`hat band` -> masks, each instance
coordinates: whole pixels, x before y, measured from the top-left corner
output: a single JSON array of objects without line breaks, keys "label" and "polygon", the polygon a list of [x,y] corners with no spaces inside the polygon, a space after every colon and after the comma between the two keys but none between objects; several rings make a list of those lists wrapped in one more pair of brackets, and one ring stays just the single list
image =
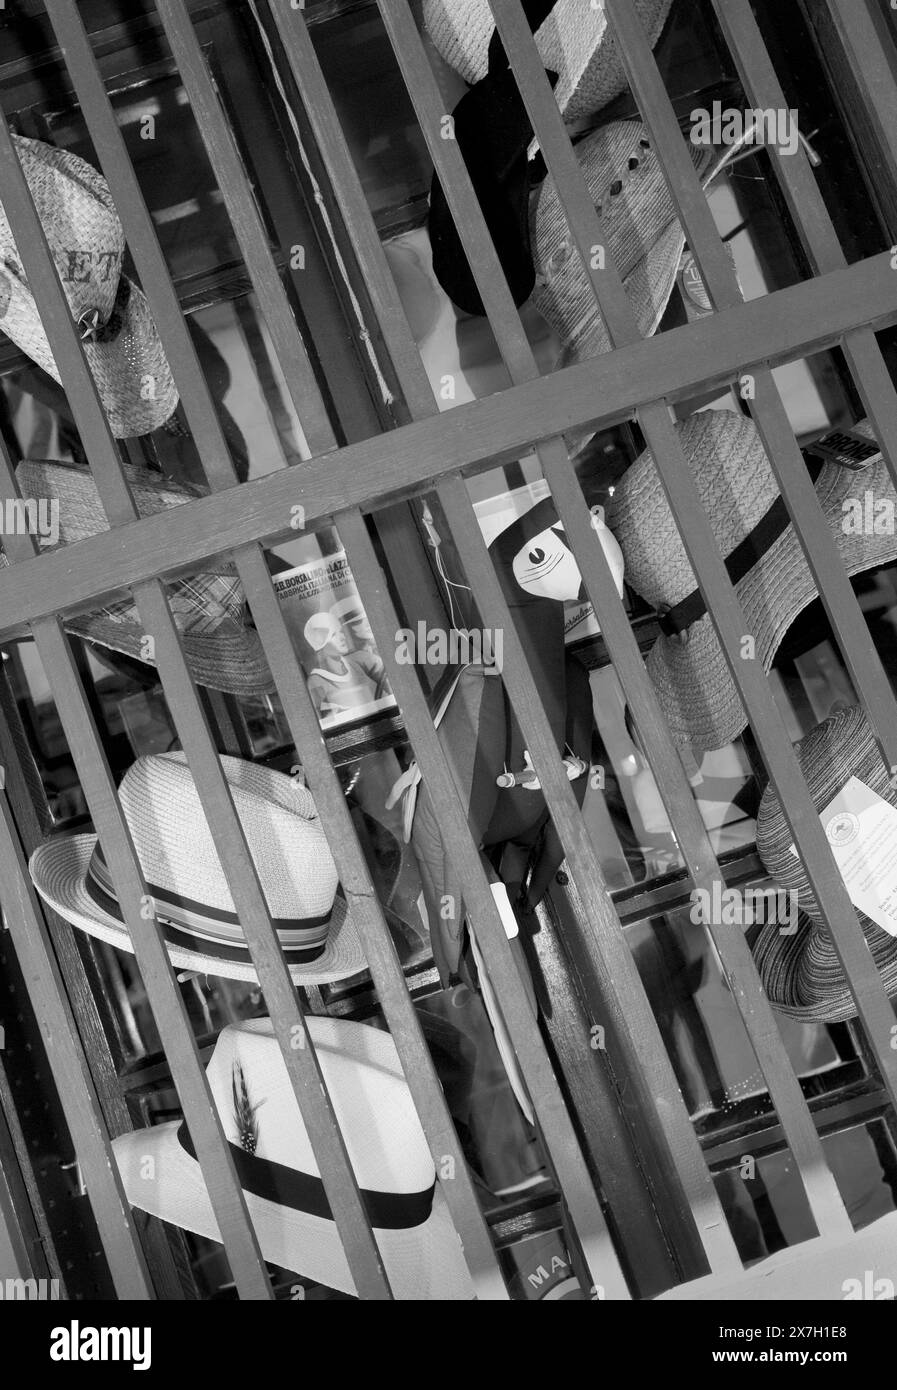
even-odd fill
[{"label": "hat band", "polygon": [[[784,500],[780,495],[753,529],[725,559],[725,565],[731,581],[734,585],[745,577],[790,525],[790,518]],[[665,636],[672,637],[686,630],[705,615],[707,607],[700,590],[696,588],[677,604],[662,611],[659,617],[659,625]]]},{"label": "hat band", "polygon": [[[245,1191],[283,1207],[331,1221],[334,1216],[320,1177],[257,1156],[228,1140],[229,1148],[241,1186]],[[395,1193],[361,1188],[359,1190],[372,1226],[379,1229],[398,1230],[413,1228],[426,1222],[431,1214],[436,1180],[430,1187],[422,1191]],[[186,1124],[183,1120],[177,1130],[178,1141],[187,1154],[195,1160],[197,1156]]]},{"label": "hat band", "polygon": [[[171,943],[236,961],[246,961],[248,949],[245,944],[237,946],[228,943],[237,935],[242,936],[237,914],[187,898],[147,881],[146,887],[160,917],[172,926],[166,930],[166,937]],[[300,947],[291,943],[288,948],[291,959],[304,962],[316,959],[324,953],[332,912],[314,917],[302,918],[271,918],[277,933],[301,931],[306,939]],[[112,880],[98,841],[91,856],[85,878],[85,891],[96,906],[126,925]]]}]

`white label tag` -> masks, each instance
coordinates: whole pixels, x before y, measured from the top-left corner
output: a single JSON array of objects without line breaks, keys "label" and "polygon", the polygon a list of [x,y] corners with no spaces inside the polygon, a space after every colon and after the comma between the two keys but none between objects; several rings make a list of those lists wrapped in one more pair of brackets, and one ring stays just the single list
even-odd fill
[{"label": "white label tag", "polygon": [[852,902],[883,930],[893,936],[897,936],[897,809],[857,778],[853,776],[820,813],[820,820]]},{"label": "white label tag", "polygon": [[512,939],[518,935],[519,929],[518,922],[511,906],[506,887],[503,882],[495,882],[490,885],[493,897],[496,903],[508,939]]}]

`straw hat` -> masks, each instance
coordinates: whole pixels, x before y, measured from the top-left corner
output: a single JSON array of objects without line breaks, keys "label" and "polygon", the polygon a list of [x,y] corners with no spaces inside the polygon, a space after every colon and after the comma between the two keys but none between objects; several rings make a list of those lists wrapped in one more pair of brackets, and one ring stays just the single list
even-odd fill
[{"label": "straw hat", "polygon": [[[733,740],[746,726],[747,718],[674,521],[651,452],[647,449],[623,476],[607,506],[607,522],[623,550],[628,584],[661,612],[661,635],[647,656],[647,665],[674,740],[701,750],[718,749]],[[767,672],[791,623],[817,595],[815,585],[784,506],[765,451],[752,421],[739,413],[724,410],[697,412],[676,429],[745,616],[747,633],[756,639],[756,658]],[[897,559],[897,538],[893,535],[845,533],[843,522],[851,503],[861,505],[866,491],[897,506],[897,497],[883,459],[858,472],[826,462],[814,486],[848,574],[852,575]],[[871,439],[869,423],[864,420],[854,428]]]},{"label": "straw hat", "polygon": [[[604,3],[590,4],[588,0],[560,0],[555,4],[531,0],[525,7],[531,25],[536,25],[536,46],[547,70],[560,74],[555,93],[560,111],[570,120],[595,112],[626,89],[627,80],[620,50],[606,15]],[[425,27],[439,53],[470,85],[479,81],[487,74],[489,44],[496,26],[487,0],[424,0],[423,13]],[[633,0],[635,9],[652,45],[658,41],[673,0]]]},{"label": "straw hat", "polygon": [[[168,594],[191,672],[197,683],[230,693],[247,694],[271,691],[274,686],[258,635],[245,621],[245,597],[232,563],[210,561],[202,573],[168,582]],[[75,543],[109,529],[95,482],[88,470],[60,462],[24,460],[15,471],[23,499],[57,501],[60,540],[64,544]],[[110,603],[103,609],[65,619],[66,629],[78,636],[155,666],[155,661],[147,653],[146,632],[131,597]],[[160,475],[126,463],[122,466],[140,516],[148,516],[202,496],[201,490],[161,479]]]},{"label": "straw hat", "polygon": [[[476,1295],[436,1174],[434,1164],[391,1035],[371,1026],[329,1017],[308,1017],[307,1025],[395,1298],[410,1301],[473,1300]],[[207,1067],[207,1076],[264,1259],[348,1295],[357,1293],[271,1020],[263,1017],[223,1028]],[[209,1239],[222,1240],[216,1217],[185,1123],[176,1121],[117,1137],[112,1144],[128,1200],[138,1208]]]},{"label": "straw hat", "polygon": [[[122,228],[105,181],[84,159],[39,141],[12,136],[20,161],[56,266],[113,434],[120,438],[148,433],[164,423],[177,407],[178,395],[143,292],[120,272],[125,248]],[[0,204],[0,327],[27,355],[59,382],[60,376],[32,294],[28,286],[8,220]]]},{"label": "straw hat", "polygon": [[[118,796],[173,965],[202,973],[250,981],[258,980],[193,777],[181,751],[139,758],[125,773]],[[338,887],[338,874],[310,792],[283,774],[238,758],[221,755],[221,765],[294,981],[298,983],[326,983],[364,972],[366,965],[352,915]],[[73,925],[124,951],[134,950],[96,834],[80,833],[54,836],[34,850],[28,866],[36,889],[52,908]]]},{"label": "straw hat", "polygon": [[[776,792],[769,785],[762,796],[757,819],[757,848],[767,870],[781,888],[798,893],[804,913],[794,936],[783,935],[773,923],[763,926],[754,944],[754,954],[768,999],[783,1012],[803,1020],[837,1022],[856,1016],[857,1010],[801,859],[790,850],[794,841]],[[897,796],[868,721],[861,708],[843,709],[816,727],[796,745],[797,755],[817,811],[822,811],[853,777],[891,805],[897,807]],[[897,941],[859,909],[857,914],[887,994],[897,995]]]},{"label": "straw hat", "polygon": [[[686,239],[648,130],[638,121],[614,121],[587,136],[574,147],[599,219],[606,260],[616,268],[631,302],[640,334],[648,337],[656,331],[674,288]],[[553,178],[549,175],[537,190],[530,209],[530,234],[537,280],[532,302],[562,341],[561,365],[568,365],[612,349],[590,282],[571,238]],[[708,183],[715,173],[709,173],[711,164],[720,162],[714,151],[689,145],[689,151],[700,176]]]}]

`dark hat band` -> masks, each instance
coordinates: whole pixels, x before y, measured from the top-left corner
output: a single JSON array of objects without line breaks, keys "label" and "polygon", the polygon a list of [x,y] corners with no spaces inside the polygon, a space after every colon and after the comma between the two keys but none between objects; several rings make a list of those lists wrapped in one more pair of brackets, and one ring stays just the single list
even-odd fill
[{"label": "dark hat band", "polygon": [[[758,523],[725,559],[725,565],[731,581],[734,585],[747,575],[790,525],[790,518],[783,498],[779,496]],[[677,604],[662,611],[658,621],[661,631],[670,638],[686,630],[705,615],[707,608],[700,590],[696,588]]]},{"label": "dark hat band", "polygon": [[[166,922],[165,937],[170,944],[230,961],[243,962],[248,958],[248,947],[231,945],[221,932],[222,925],[240,928],[237,914],[187,898],[149,882],[146,886],[159,918]],[[311,962],[324,953],[332,912],[315,917],[301,918],[271,918],[277,932],[300,931],[307,934],[307,944],[283,946],[292,961]],[[85,891],[96,906],[126,926],[116,892],[98,841],[91,856],[85,878]]]},{"label": "dark hat band", "polygon": [[[283,1207],[332,1221],[333,1215],[321,1178],[251,1153],[229,1141],[229,1148],[241,1186],[245,1191]],[[427,1221],[431,1213],[436,1181],[430,1187],[420,1191],[396,1193],[360,1188],[360,1194],[372,1226],[379,1229],[401,1230],[416,1227]],[[184,1150],[193,1160],[197,1157],[186,1123],[182,1121],[177,1131],[177,1139]]]}]

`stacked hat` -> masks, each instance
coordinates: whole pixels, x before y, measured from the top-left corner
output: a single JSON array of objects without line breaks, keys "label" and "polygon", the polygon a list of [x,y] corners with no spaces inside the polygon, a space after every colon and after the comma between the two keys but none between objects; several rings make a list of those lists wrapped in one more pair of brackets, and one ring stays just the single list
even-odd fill
[{"label": "stacked hat", "polygon": [[[524,8],[535,35],[536,44],[545,67],[559,76],[554,92],[561,111],[569,121],[597,111],[626,89],[627,78],[620,48],[607,17],[603,0],[556,0],[525,0]],[[439,53],[470,85],[485,77],[495,25],[488,0],[424,0],[423,14],[425,27]],[[658,41],[673,0],[634,0],[634,7],[652,45]]]},{"label": "stacked hat", "polygon": [[[757,849],[767,870],[781,888],[796,893],[804,911],[796,933],[787,936],[774,924],[764,924],[753,945],[759,974],[770,1001],[782,1012],[803,1020],[834,1022],[854,1017],[858,1012],[801,859],[793,850],[793,837],[776,791],[769,785],[762,797],[757,820]],[[897,807],[897,795],[865,714],[856,707],[839,711],[812,730],[795,746],[799,762],[817,811],[822,812],[853,777],[893,807]],[[859,909],[857,914],[887,994],[897,994],[897,939],[883,930]],[[839,825],[825,827],[830,837],[839,835]]]},{"label": "stacked hat", "polygon": [[[126,772],[119,789],[119,799],[150,898],[173,965],[206,974],[256,982],[257,975],[192,774],[181,752],[139,758]],[[324,983],[347,978],[367,969],[352,913],[338,887],[337,870],[311,794],[286,775],[239,758],[221,756],[221,765],[292,977],[296,983]],[[35,887],[48,904],[71,924],[120,949],[133,952],[134,947],[99,840],[94,833],[54,835],[34,851],[28,864]]]},{"label": "stacked hat", "polygon": [[[460,1301],[476,1296],[392,1037],[370,1026],[328,1017],[308,1017],[307,1026],[395,1299],[409,1301]],[[354,1295],[357,1291],[271,1020],[263,1017],[227,1027],[220,1033],[207,1067],[208,1081],[264,1259],[325,1286]],[[175,1121],[118,1137],[112,1144],[129,1202],[140,1209],[209,1239],[221,1240],[218,1223],[186,1123]]]},{"label": "stacked hat", "polygon": [[[245,595],[232,563],[211,561],[201,573],[170,581],[169,598],[191,672],[197,683],[230,693],[247,694],[272,691],[274,685],[257,632],[246,623]],[[109,529],[94,479],[87,469],[57,462],[25,460],[16,468],[19,488],[23,498],[48,501],[58,507],[60,541],[64,544],[76,543]],[[84,639],[155,665],[136,606],[130,596],[98,610],[65,619],[66,629]],[[152,515],[202,496],[199,489],[163,480],[160,475],[127,463],[122,467],[141,517]]]},{"label": "stacked hat", "polygon": [[[13,135],[13,141],[65,293],[84,344],[84,351],[114,436],[122,438],[149,433],[169,419],[178,404],[178,394],[143,293],[121,270],[125,248],[123,231],[105,180],[83,159],[42,142]],[[4,210],[0,204],[0,327],[22,351],[59,382],[60,376]]]},{"label": "stacked hat", "polygon": [[[702,750],[718,749],[733,740],[747,725],[746,714],[671,512],[651,451],[647,449],[623,476],[609,502],[606,518],[623,552],[628,585],[660,612],[661,635],[647,656],[647,666],[674,740]],[[745,616],[747,633],[756,639],[756,659],[768,670],[790,625],[818,593],[754,423],[738,412],[709,410],[691,416],[676,429],[700,497]],[[862,506],[866,491],[897,508],[897,496],[885,462],[880,458],[860,472],[826,462],[815,482],[816,493],[847,572],[851,575],[897,560],[897,536],[871,533],[871,528],[844,527],[847,513]],[[853,431],[872,438],[868,422],[862,421]]]},{"label": "stacked hat", "polygon": [[[574,148],[597,213],[606,261],[616,269],[629,296],[640,334],[648,337],[657,329],[674,288],[685,241],[661,164],[645,126],[636,121],[615,121],[588,135]],[[611,350],[612,345],[597,304],[591,282],[575,248],[553,178],[549,175],[538,189],[531,206],[530,229],[537,284],[532,300],[561,340],[563,366]],[[688,145],[699,176],[709,183],[711,166],[719,161],[713,151]]]}]

